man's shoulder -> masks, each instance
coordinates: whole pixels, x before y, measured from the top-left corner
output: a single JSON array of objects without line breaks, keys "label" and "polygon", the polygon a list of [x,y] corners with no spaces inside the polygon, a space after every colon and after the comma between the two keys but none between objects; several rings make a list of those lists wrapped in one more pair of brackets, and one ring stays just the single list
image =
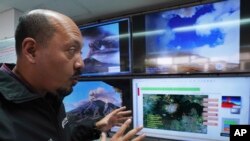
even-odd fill
[{"label": "man's shoulder", "polygon": [[27,86],[20,81],[15,78],[9,74],[5,72],[0,70],[0,93],[2,97],[9,101],[11,101],[15,103],[21,103],[27,101],[33,100],[37,98],[39,98],[42,96],[33,93],[29,90]]}]

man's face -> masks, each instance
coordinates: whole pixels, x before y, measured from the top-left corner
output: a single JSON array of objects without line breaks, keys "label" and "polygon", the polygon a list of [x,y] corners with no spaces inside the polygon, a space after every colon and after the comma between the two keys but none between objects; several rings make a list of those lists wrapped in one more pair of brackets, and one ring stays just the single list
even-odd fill
[{"label": "man's face", "polygon": [[47,90],[45,91],[51,92],[56,94],[67,95],[72,91],[72,87],[76,84],[80,73],[80,71],[83,66],[83,62],[81,56],[82,41],[82,37],[80,32],[78,28],[74,25],[69,24],[66,29],[62,27],[63,28],[58,28],[52,39],[51,38],[45,46],[41,46],[39,49],[37,64],[36,68],[40,75],[40,81],[42,81],[43,87]]}]

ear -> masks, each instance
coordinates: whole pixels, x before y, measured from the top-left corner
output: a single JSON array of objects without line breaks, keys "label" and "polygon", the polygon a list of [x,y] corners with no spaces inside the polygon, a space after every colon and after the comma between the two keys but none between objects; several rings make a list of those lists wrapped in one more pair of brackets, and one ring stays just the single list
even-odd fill
[{"label": "ear", "polygon": [[29,38],[25,38],[22,43],[22,53],[27,60],[31,63],[35,63],[36,52],[37,50],[37,45],[38,45],[36,41],[32,38],[31,38],[27,37]]}]

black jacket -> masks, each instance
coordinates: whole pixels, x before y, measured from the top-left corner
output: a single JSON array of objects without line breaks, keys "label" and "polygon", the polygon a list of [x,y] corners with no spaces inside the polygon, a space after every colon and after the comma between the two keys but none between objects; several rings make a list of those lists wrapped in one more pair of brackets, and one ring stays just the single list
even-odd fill
[{"label": "black jacket", "polygon": [[[43,97],[35,93],[33,93],[23,84],[15,78],[9,74],[5,72],[0,70],[0,141],[75,141],[79,140],[85,141],[94,139],[99,137],[100,132],[96,130],[91,127],[86,127],[78,125],[71,126],[66,117],[64,106],[62,102],[62,98],[54,96],[49,94]],[[89,124],[92,126],[93,124]]]}]

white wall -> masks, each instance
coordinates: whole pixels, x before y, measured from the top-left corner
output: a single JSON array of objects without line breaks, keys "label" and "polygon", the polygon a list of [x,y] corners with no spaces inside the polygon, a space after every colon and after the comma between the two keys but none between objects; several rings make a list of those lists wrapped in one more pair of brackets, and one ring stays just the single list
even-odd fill
[{"label": "white wall", "polygon": [[0,35],[0,40],[2,39],[11,38],[9,37],[14,37],[14,34],[15,30],[18,20],[18,19],[22,12],[19,11],[15,9],[10,9],[0,13],[0,32],[1,30]]},{"label": "white wall", "polygon": [[21,15],[23,13],[15,9],[10,9],[0,13],[0,63],[14,63],[16,62],[15,43],[14,36],[16,27],[18,23],[18,19]]}]

